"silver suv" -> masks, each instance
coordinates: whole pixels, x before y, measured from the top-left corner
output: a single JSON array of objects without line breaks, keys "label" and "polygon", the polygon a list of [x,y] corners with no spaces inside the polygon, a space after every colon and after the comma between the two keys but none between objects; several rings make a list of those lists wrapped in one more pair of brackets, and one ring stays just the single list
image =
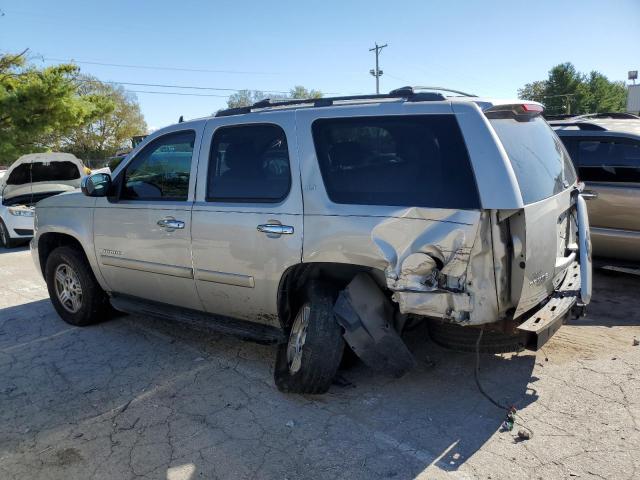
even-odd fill
[{"label": "silver suv", "polygon": [[75,325],[87,325],[106,318],[112,307],[120,311],[209,322],[212,327],[250,339],[278,344],[274,378],[281,391],[319,393],[328,390],[347,345],[370,367],[398,377],[415,363],[400,334],[415,322],[428,320],[436,337],[460,348],[475,345],[478,337],[502,349],[516,345],[537,349],[562,325],[575,305],[587,305],[592,291],[588,223],[574,169],[562,143],[541,116],[541,105],[522,101],[498,102],[447,90],[403,88],[385,95],[330,98],[284,102],[262,101],[250,107],[221,111],[214,117],[179,123],[151,134],[110,175],[99,173],[83,179],[82,192],[58,195],[38,203],[32,253],[45,278],[54,307],[64,320]]}]

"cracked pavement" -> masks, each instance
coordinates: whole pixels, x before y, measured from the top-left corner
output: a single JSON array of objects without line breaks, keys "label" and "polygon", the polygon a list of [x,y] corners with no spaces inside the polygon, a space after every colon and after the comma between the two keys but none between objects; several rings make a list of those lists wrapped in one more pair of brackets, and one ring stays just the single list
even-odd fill
[{"label": "cracked pavement", "polygon": [[565,325],[538,354],[481,355],[481,382],[498,401],[518,407],[519,421],[535,432],[529,441],[518,441],[516,433],[499,430],[505,415],[478,392],[473,379],[475,355],[449,352],[429,342],[425,329],[411,331],[408,341],[419,362],[418,368],[399,380],[379,377],[358,363],[344,372],[328,394],[320,396],[285,395],[277,391],[272,380],[274,348],[245,342],[177,323],[125,315],[96,326],[78,329],[61,321],[50,304],[44,283],[35,269],[27,249],[0,250],[0,479],[76,479],[129,478],[182,480],[203,478],[238,479],[505,478],[589,478],[634,479],[640,466],[640,346],[633,346],[634,336],[640,340],[640,276],[599,272],[595,275],[593,300],[588,316]]}]

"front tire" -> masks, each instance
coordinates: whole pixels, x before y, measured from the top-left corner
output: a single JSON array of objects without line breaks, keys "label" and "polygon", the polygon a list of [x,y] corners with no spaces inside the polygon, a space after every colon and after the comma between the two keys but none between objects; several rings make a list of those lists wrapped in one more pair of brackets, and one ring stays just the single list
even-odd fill
[{"label": "front tire", "polygon": [[277,387],[280,391],[288,393],[319,394],[327,392],[331,385],[341,362],[344,349],[344,341],[342,335],[342,329],[334,318],[333,309],[336,294],[324,284],[313,283],[309,288],[292,324],[287,343],[279,345],[274,372],[274,379]]},{"label": "front tire", "polygon": [[18,241],[10,237],[9,232],[3,220],[0,218],[0,245],[6,249],[11,248],[17,245]]},{"label": "front tire", "polygon": [[107,295],[100,287],[84,255],[76,249],[64,246],[55,249],[47,259],[45,269],[45,277],[50,298],[53,305],[60,317],[66,322],[75,326],[85,326],[97,323],[107,318],[112,311]]}]

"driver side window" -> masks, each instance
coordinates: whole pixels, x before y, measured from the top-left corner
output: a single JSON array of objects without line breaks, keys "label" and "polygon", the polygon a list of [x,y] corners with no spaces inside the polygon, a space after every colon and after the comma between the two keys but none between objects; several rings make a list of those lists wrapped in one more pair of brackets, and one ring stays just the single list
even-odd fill
[{"label": "driver side window", "polygon": [[195,137],[195,131],[185,131],[165,135],[155,140],[145,147],[132,161],[126,168],[124,175],[124,183],[121,198],[131,200],[187,200],[191,167]]}]

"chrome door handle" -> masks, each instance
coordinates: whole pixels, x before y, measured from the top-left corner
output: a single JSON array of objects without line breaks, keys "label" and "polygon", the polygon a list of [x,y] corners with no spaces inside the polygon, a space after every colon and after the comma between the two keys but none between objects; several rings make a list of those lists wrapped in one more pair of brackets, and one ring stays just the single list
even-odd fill
[{"label": "chrome door handle", "polygon": [[579,194],[586,200],[593,200],[598,198],[598,194],[596,191],[590,190],[584,190]]},{"label": "chrome door handle", "polygon": [[273,235],[281,235],[285,234],[289,235],[294,233],[294,229],[292,226],[277,224],[262,224],[257,226],[257,230],[260,232]]},{"label": "chrome door handle", "polygon": [[178,229],[184,229],[185,225],[184,221],[177,220],[173,218],[165,218],[157,221],[157,225],[168,230],[168,231],[172,231]]}]

